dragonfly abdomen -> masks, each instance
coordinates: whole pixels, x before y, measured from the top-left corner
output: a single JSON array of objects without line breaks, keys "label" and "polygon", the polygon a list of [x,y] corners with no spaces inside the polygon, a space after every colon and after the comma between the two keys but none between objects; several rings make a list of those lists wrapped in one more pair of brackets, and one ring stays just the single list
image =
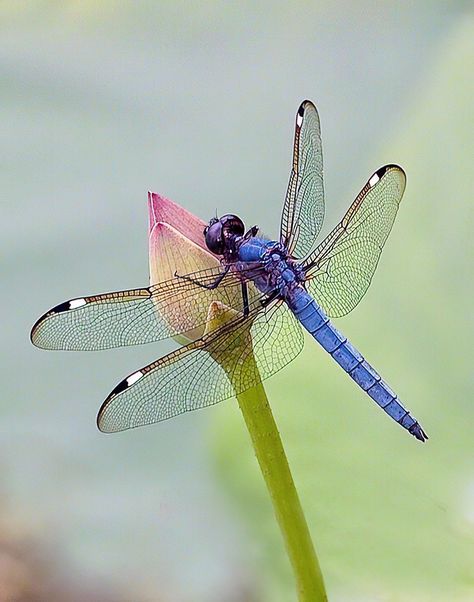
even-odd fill
[{"label": "dragonfly abdomen", "polygon": [[402,405],[397,396],[375,370],[351,344],[333,325],[322,309],[306,291],[298,288],[287,299],[288,304],[303,326],[348,374],[387,414],[419,440],[425,441],[428,437],[419,424]]}]

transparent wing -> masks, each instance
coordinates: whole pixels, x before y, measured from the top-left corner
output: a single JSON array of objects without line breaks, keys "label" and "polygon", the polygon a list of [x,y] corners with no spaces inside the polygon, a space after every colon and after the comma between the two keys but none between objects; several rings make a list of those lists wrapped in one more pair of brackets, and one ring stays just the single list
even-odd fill
[{"label": "transparent wing", "polygon": [[[114,432],[158,422],[185,412],[206,407],[245,391],[276,372],[297,356],[303,347],[303,336],[299,322],[281,301],[264,309],[255,307],[247,319],[237,318],[223,328],[169,354],[129,376],[114,389],[102,405],[97,418],[99,430],[106,432]],[[252,348],[256,363],[257,371],[252,359]],[[223,368],[223,364],[231,376],[231,381]]]},{"label": "transparent wing", "polygon": [[323,165],[319,115],[316,108],[312,102],[306,100],[300,105],[296,117],[293,151],[293,163],[283,211],[281,220],[280,237],[280,242],[286,246],[290,253],[297,258],[304,258],[311,250],[321,229],[324,218],[324,212]]},{"label": "transparent wing", "polygon": [[351,311],[363,297],[372,279],[384,244],[390,232],[405,189],[406,179],[404,171],[397,165],[386,165],[373,174],[354,201],[342,220],[336,227],[305,261],[304,266],[308,277],[307,288],[330,317],[340,317]]},{"label": "transparent wing", "polygon": [[[243,313],[241,281],[230,271],[215,289],[209,290],[192,282],[177,277],[151,287],[103,294],[74,299],[56,306],[41,317],[34,326],[31,333],[31,340],[38,347],[53,350],[100,350],[123,346],[148,343],[181,334],[190,340],[197,338],[204,332],[209,307],[212,301],[219,301],[231,310]],[[222,265],[191,274],[200,284],[211,285],[222,272]],[[247,284],[250,303],[261,295],[249,280]],[[257,273],[260,268],[256,267],[252,273]]]}]

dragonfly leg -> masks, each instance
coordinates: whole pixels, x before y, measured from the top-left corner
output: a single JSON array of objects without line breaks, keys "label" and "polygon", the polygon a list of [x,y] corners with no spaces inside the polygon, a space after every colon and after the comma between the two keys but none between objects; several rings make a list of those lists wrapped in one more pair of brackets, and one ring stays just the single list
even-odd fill
[{"label": "dragonfly leg", "polygon": [[263,307],[267,307],[274,299],[278,297],[279,294],[277,290],[274,290],[269,296],[261,301],[262,308]]},{"label": "dragonfly leg", "polygon": [[244,317],[248,317],[249,313],[249,307],[248,294],[247,285],[245,281],[241,281],[241,286],[243,305],[243,311]]},{"label": "dragonfly leg", "polygon": [[256,236],[259,230],[258,226],[255,225],[246,232],[243,238],[246,240]]},{"label": "dragonfly leg", "polygon": [[205,284],[198,281],[200,280],[195,279],[191,276],[187,275],[179,275],[176,271],[174,276],[181,279],[186,280],[202,288],[210,290],[217,288],[224,278],[229,271],[231,265],[227,265],[224,269],[222,273],[218,275],[214,282],[210,284]]}]

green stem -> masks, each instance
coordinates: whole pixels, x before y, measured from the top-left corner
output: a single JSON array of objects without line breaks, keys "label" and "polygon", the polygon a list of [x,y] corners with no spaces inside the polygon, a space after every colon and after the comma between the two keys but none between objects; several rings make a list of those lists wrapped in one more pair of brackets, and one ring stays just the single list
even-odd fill
[{"label": "green stem", "polygon": [[[225,358],[220,347],[215,356],[212,345],[207,349],[226,372],[236,392],[243,389],[242,383],[249,383],[251,375],[257,386],[236,395],[253,444],[254,450],[270,495],[276,516],[295,575],[299,602],[326,602],[327,598],[322,575],[316,554],[289,467],[282,443],[260,376],[253,352],[253,346],[250,329],[241,332],[237,337],[229,337]],[[225,324],[232,316],[228,308],[215,301],[209,308],[206,332],[211,332]]]},{"label": "green stem", "polygon": [[299,602],[317,602],[328,601],[318,560],[293,480],[279,433],[263,385],[259,385],[236,396],[251,438],[256,456],[268,489],[296,579]]}]

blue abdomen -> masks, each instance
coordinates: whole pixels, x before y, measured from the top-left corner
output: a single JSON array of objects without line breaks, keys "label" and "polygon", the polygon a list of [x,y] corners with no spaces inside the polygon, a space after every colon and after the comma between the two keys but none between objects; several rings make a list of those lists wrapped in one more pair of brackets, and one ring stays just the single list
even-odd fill
[{"label": "blue abdomen", "polygon": [[324,312],[309,294],[303,289],[299,287],[289,292],[286,301],[303,326],[364,391],[390,416],[419,440],[423,441],[428,437],[419,424],[402,405],[395,394],[380,376],[364,358],[332,324]]}]

